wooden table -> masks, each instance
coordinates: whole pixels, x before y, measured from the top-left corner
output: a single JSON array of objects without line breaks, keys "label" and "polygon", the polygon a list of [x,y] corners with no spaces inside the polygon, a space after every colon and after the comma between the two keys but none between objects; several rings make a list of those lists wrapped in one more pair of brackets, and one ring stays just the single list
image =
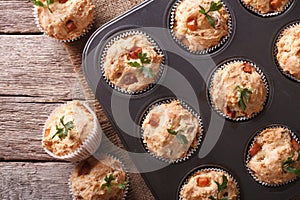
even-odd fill
[{"label": "wooden table", "polygon": [[[0,186],[0,199],[72,199],[67,185],[69,176],[74,166],[73,163],[55,160],[46,154],[43,149],[41,143],[43,125],[49,114],[58,105],[71,100],[77,97],[76,90],[79,83],[71,61],[67,52],[62,44],[42,34],[35,25],[32,13],[32,3],[28,0],[0,0],[0,67],[1,71],[0,76]],[[135,193],[132,198],[137,199],[152,199],[147,188],[138,179],[131,186],[138,189]],[[107,127],[102,127],[104,131],[112,129],[106,118],[102,123]],[[108,131],[105,134],[115,134]]]}]

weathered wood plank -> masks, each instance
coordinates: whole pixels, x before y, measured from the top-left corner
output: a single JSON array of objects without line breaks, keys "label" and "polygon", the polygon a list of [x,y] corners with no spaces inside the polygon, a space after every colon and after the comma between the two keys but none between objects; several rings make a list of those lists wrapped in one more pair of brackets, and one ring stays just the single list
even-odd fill
[{"label": "weathered wood plank", "polygon": [[75,90],[78,90],[79,83],[76,78],[76,74],[73,69],[72,64],[67,53],[62,45],[55,40],[42,35],[21,35],[16,36],[10,35],[1,35],[0,38],[0,88],[0,96],[6,95],[23,96],[32,96],[37,98],[43,98],[47,101],[58,101],[73,98]]},{"label": "weathered wood plank", "polygon": [[40,32],[35,24],[34,19],[32,12],[33,10],[33,6],[30,0],[0,0],[0,17],[1,21],[0,26],[0,33],[36,33]]}]

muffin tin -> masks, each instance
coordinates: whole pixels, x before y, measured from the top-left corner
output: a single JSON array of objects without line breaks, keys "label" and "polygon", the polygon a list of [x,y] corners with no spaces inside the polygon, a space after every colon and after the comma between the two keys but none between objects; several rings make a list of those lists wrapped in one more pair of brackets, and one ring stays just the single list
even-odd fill
[{"label": "muffin tin", "polygon": [[[83,53],[83,70],[88,83],[121,138],[138,170],[142,175],[156,199],[178,199],[180,184],[190,171],[202,165],[218,165],[232,172],[239,181],[241,199],[268,199],[277,200],[298,198],[300,184],[299,180],[280,187],[269,187],[263,186],[255,181],[248,172],[244,162],[244,156],[250,140],[256,131],[274,123],[285,124],[293,130],[299,138],[300,128],[298,120],[300,107],[300,84],[287,78],[277,68],[273,58],[273,46],[277,33],[289,23],[299,20],[300,2],[296,1],[285,11],[277,16],[266,18],[254,14],[246,10],[238,0],[224,0],[232,15],[233,32],[227,42],[219,49],[210,54],[198,55],[191,53],[179,46],[173,38],[168,27],[171,9],[175,1],[150,1],[145,2],[123,15],[99,28],[91,37],[87,43]],[[100,63],[103,46],[112,35],[131,29],[140,30],[150,35],[158,44],[166,56],[164,69],[160,79],[153,88],[142,93],[130,95],[117,91],[107,84],[101,74]],[[204,136],[203,141],[196,152],[184,162],[169,164],[151,156],[145,149],[141,137],[139,123],[143,114],[150,105],[160,99],[178,98],[188,103],[201,117],[204,129]],[[261,113],[254,118],[243,122],[234,122],[219,115],[211,108],[207,94],[210,77],[217,65],[231,58],[238,58],[252,61],[261,67],[269,83],[269,97],[264,109]]]}]

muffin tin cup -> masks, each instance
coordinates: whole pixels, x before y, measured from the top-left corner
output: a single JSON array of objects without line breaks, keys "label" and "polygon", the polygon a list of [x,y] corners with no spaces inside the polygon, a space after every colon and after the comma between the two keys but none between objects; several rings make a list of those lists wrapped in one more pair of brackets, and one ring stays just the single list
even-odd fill
[{"label": "muffin tin cup", "polygon": [[[199,114],[192,109],[187,103],[180,99],[174,98],[169,98],[171,99],[167,99],[156,102],[150,105],[143,114],[140,123],[140,130],[142,143],[146,151],[153,157],[157,159],[170,164],[175,163],[179,163],[187,160],[196,152],[200,145],[201,144],[204,132],[202,120]],[[197,140],[197,145],[194,146],[196,147],[190,147],[188,151],[184,157],[173,160],[164,157],[158,156],[153,152],[147,148],[147,144],[144,141],[144,137],[142,125],[146,117],[151,110],[157,106],[163,104],[167,104],[172,102],[178,99],[180,103],[183,108],[188,110],[194,117],[196,117],[199,123],[201,131],[197,133],[196,138],[194,138],[193,143]]]},{"label": "muffin tin cup", "polygon": [[243,7],[244,7],[249,11],[261,17],[265,17],[264,18],[277,16],[284,13],[289,7],[290,9],[291,4],[295,1],[293,0],[289,0],[289,1],[285,6],[282,11],[267,13],[264,14],[262,13],[258,10],[249,5],[245,4],[246,3],[242,0],[239,0]]},{"label": "muffin tin cup", "polygon": [[181,192],[185,184],[186,185],[190,179],[191,178],[197,173],[200,172],[207,172],[211,171],[222,172],[229,176],[231,179],[232,177],[233,182],[236,184],[238,192],[237,200],[239,200],[241,199],[240,194],[240,187],[236,178],[226,169],[220,166],[210,165],[202,165],[204,166],[200,166],[195,169],[194,169],[191,171],[186,175],[185,175],[180,184],[178,190],[178,200],[183,200],[181,196]]},{"label": "muffin tin cup", "polygon": [[[207,95],[211,106],[215,112],[216,112],[221,116],[229,120],[235,121],[236,122],[240,122],[250,120],[254,118],[262,112],[265,108],[269,98],[269,84],[267,79],[262,70],[254,63],[246,59],[238,58],[234,59],[231,59],[224,62],[217,66],[217,68],[215,69],[210,77]],[[254,113],[250,116],[248,117],[244,116],[235,118],[232,118],[228,116],[220,110],[217,108],[212,99],[211,92],[211,91],[213,87],[213,82],[215,77],[218,73],[218,72],[226,67],[226,65],[234,63],[236,63],[237,62],[248,63],[253,67],[255,68],[257,73],[260,75],[265,87],[266,91],[266,96],[265,100],[263,104],[263,108],[260,112]]]},{"label": "muffin tin cup", "polygon": [[255,134],[251,139],[249,142],[248,146],[247,144],[247,149],[245,153],[245,166],[247,170],[247,171],[255,181],[263,186],[270,187],[278,187],[286,185],[296,180],[298,178],[296,177],[286,182],[277,184],[272,184],[261,181],[255,176],[251,169],[247,167],[249,160],[250,162],[251,157],[249,153],[249,151],[254,144],[256,140],[256,139],[260,134],[262,132],[268,129],[273,128],[283,128],[289,132],[291,136],[291,138],[295,139],[298,143],[299,145],[300,143],[300,141],[296,134],[289,128],[286,126],[279,124],[273,124],[275,125],[270,125],[262,129],[261,129],[257,132]]},{"label": "muffin tin cup", "polygon": [[41,26],[40,26],[38,14],[38,7],[34,5],[33,10],[33,14],[35,23],[39,31],[43,33],[45,35],[56,40],[56,41],[66,43],[70,43],[78,40],[85,36],[91,29],[93,26],[95,17],[94,15],[93,20],[80,36],[77,37],[72,39],[65,40],[61,40],[53,37],[47,34]]},{"label": "muffin tin cup", "polygon": [[172,5],[169,17],[169,24],[168,24],[170,31],[171,36],[176,43],[181,47],[187,51],[193,54],[202,55],[206,55],[211,54],[217,51],[223,47],[224,45],[225,47],[225,43],[229,41],[233,34],[233,25],[232,18],[233,20],[232,14],[228,8],[224,1],[220,1],[223,5],[225,9],[229,16],[229,18],[227,22],[228,29],[228,33],[227,36],[224,36],[217,45],[211,47],[203,50],[197,51],[190,50],[189,47],[182,43],[176,36],[173,29],[174,28],[175,20],[175,13],[177,9],[177,6],[184,0],[176,0],[174,4]]},{"label": "muffin tin cup", "polygon": [[283,68],[281,67],[277,58],[278,48],[277,49],[277,44],[282,37],[285,30],[287,30],[296,26],[300,26],[300,22],[298,21],[296,22],[294,22],[290,23],[282,28],[276,36],[276,38],[273,45],[273,57],[275,63],[280,72],[288,78],[299,83],[300,83],[300,79],[299,79],[287,72],[283,70]]},{"label": "muffin tin cup", "polygon": [[[109,154],[105,154],[104,156],[107,156],[113,158],[113,159],[118,161],[120,163],[121,163],[123,169],[126,174],[126,180],[128,180],[128,184],[127,182],[125,189],[124,194],[121,200],[126,200],[128,194],[130,183],[129,174],[125,171],[127,171],[123,162],[120,161],[120,159],[116,158],[116,157]],[[68,185],[70,193],[70,196],[71,194],[73,200],[77,200],[76,199],[73,193],[71,179],[72,173],[69,178]]]},{"label": "muffin tin cup", "polygon": [[[73,152],[62,156],[58,156],[56,155],[52,152],[44,147],[43,139],[42,140],[42,145],[46,153],[54,158],[62,160],[70,161],[75,162],[83,160],[95,153],[98,148],[99,147],[102,140],[102,130],[96,115],[86,103],[81,102],[88,110],[93,116],[94,120],[93,121],[94,127],[92,131],[80,147]],[[53,116],[64,104],[54,110],[48,118],[43,128],[43,137],[44,139],[44,135],[46,128],[46,124],[48,124],[48,122]]]},{"label": "muffin tin cup", "polygon": [[[108,85],[116,91],[124,94],[131,95],[138,95],[146,92],[152,89],[155,85],[162,77],[164,69],[164,65],[166,61],[166,55],[163,50],[159,47],[158,43],[147,33],[141,30],[135,29],[130,29],[128,30],[121,31],[119,32],[114,34],[108,38],[106,43],[103,45],[104,47],[101,51],[100,56],[101,54],[100,61],[100,68],[102,76],[102,77],[107,84]],[[130,91],[117,86],[108,79],[105,75],[105,71],[103,66],[106,55],[108,50],[114,43],[115,42],[121,39],[126,38],[130,36],[134,36],[135,35],[142,35],[146,37],[147,37],[148,41],[153,45],[155,50],[158,54],[162,56],[162,61],[160,65],[160,69],[153,83],[149,84],[148,86],[143,89],[136,91]]]}]

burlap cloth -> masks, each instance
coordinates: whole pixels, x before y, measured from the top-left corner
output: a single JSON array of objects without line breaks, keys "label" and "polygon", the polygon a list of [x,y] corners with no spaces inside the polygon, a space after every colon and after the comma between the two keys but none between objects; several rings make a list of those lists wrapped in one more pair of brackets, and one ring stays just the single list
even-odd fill
[{"label": "burlap cloth", "polygon": [[[73,64],[78,80],[81,85],[83,91],[84,97],[95,110],[103,131],[109,140],[119,147],[124,148],[117,134],[113,129],[110,122],[104,113],[99,103],[95,98],[86,81],[81,67],[82,63],[82,55],[83,49],[88,39],[93,32],[99,27],[110,20],[124,13],[129,10],[133,7],[141,3],[144,0],[107,0],[109,1],[101,0],[93,0],[96,7],[95,12],[95,18],[94,23],[92,28],[87,35],[74,42],[70,43],[64,43],[64,46],[69,54],[71,60]],[[130,178],[130,188],[127,197],[129,200],[133,199],[140,200],[149,200],[154,199],[150,191],[146,185],[140,174],[134,173],[129,174]],[[126,155],[119,155],[126,159]]]}]

